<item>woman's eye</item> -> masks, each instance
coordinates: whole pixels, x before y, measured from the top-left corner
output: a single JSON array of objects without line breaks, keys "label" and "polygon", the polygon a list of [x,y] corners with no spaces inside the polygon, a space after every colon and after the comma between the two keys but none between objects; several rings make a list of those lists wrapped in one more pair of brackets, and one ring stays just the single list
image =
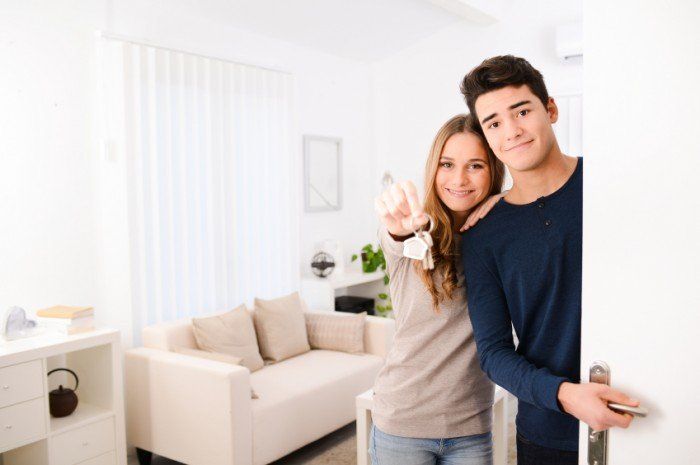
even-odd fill
[{"label": "woman's eye", "polygon": [[445,168],[450,168],[452,167],[452,163],[450,162],[444,162],[440,164],[442,165],[441,166]]},{"label": "woman's eye", "polygon": [[525,116],[531,111],[527,109],[522,109],[524,110],[520,110],[518,113],[519,116]]},{"label": "woman's eye", "polygon": [[483,165],[479,164],[470,164],[469,167],[469,169],[475,170],[478,169],[482,169],[483,167]]}]

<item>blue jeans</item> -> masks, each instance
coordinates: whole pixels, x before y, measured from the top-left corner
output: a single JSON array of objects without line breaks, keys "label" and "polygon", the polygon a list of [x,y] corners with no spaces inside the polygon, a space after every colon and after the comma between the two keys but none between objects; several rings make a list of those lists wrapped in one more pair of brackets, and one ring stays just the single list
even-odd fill
[{"label": "blue jeans", "polygon": [[387,434],[372,425],[369,444],[369,451],[373,465],[492,465],[492,438],[490,433],[452,438],[438,439],[406,438]]}]

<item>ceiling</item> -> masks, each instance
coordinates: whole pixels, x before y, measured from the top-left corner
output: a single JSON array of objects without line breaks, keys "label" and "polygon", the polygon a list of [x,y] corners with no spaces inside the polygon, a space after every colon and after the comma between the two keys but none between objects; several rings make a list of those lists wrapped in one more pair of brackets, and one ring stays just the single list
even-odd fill
[{"label": "ceiling", "polygon": [[222,20],[231,26],[346,58],[369,62],[388,56],[419,40],[463,19],[456,14],[427,0],[207,0],[196,3],[202,14]]},{"label": "ceiling", "polygon": [[369,62],[385,58],[447,27],[460,22],[474,26],[490,24],[509,18],[545,17],[552,18],[580,18],[583,0],[184,0],[196,4],[196,9],[202,16],[222,22],[233,27],[345,58]]}]

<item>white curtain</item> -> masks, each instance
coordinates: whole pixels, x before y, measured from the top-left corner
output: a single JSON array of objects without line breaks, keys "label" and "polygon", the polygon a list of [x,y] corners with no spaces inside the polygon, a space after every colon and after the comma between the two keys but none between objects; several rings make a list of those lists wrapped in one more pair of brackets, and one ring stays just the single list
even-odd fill
[{"label": "white curtain", "polygon": [[131,258],[133,319],[136,338],[144,325],[234,308],[241,303],[250,303],[254,297],[270,298],[293,291],[298,283],[297,225],[298,221],[297,169],[291,144],[291,78],[290,74],[112,38],[100,38],[104,99],[109,113],[106,132],[123,147],[126,171]]}]

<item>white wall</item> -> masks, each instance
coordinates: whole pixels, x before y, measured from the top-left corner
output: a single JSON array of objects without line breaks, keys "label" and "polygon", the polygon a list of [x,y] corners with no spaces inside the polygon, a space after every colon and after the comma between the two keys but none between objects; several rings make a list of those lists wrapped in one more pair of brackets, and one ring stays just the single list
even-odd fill
[{"label": "white wall", "polygon": [[97,321],[123,329],[127,345],[131,340],[129,260],[123,160],[106,161],[99,156],[96,80],[95,30],[102,30],[167,47],[285,71],[294,74],[295,146],[297,159],[298,203],[302,211],[302,135],[307,133],[343,137],[344,206],[339,212],[301,213],[297,229],[299,238],[294,247],[302,270],[306,270],[316,242],[329,238],[339,240],[347,257],[368,242],[376,242],[372,198],[380,192],[380,174],[389,167],[397,179],[412,178],[420,183],[425,155],[437,127],[450,116],[466,109],[457,88],[464,73],[488,56],[503,52],[524,55],[543,72],[553,94],[581,89],[581,66],[559,63],[553,53],[554,24],[580,17],[576,9],[551,0],[537,2],[534,11],[531,2],[512,2],[513,8],[494,26],[475,28],[460,22],[373,66],[336,57],[227,27],[226,17],[198,7],[196,2],[157,0],[73,0],[37,1],[5,0],[0,15],[0,87],[4,96],[0,110],[0,208],[4,220],[0,229],[0,252],[4,262],[0,276],[0,307],[19,305],[31,310],[57,303],[97,306]]},{"label": "white wall", "polygon": [[499,22],[490,26],[477,27],[464,23],[451,26],[387,59],[373,65],[373,90],[375,97],[375,132],[378,173],[389,169],[397,180],[410,179],[422,186],[423,168],[433,137],[441,125],[453,115],[468,112],[459,90],[459,86],[464,75],[486,58],[505,53],[524,57],[543,73],[549,91],[552,95],[581,92],[582,86],[582,63],[562,63],[554,53],[555,25],[581,19],[582,2],[572,1],[539,0],[524,2],[509,2]]},{"label": "white wall", "polygon": [[103,30],[163,46],[291,72],[295,78],[295,144],[298,167],[298,199],[301,212],[302,134],[310,133],[344,138],[344,208],[340,212],[300,215],[298,244],[291,244],[302,263],[308,262],[314,242],[329,237],[340,239],[348,252],[359,247],[374,236],[374,227],[356,220],[371,202],[371,176],[362,175],[367,166],[373,170],[370,117],[370,70],[366,64],[342,59],[227,27],[223,18],[202,16],[195,2],[118,0],[68,0],[36,2],[17,1],[4,2],[0,19],[0,60],[3,64],[0,87],[6,97],[0,107],[0,206],[4,219],[0,233],[3,266],[0,275],[0,306],[19,305],[31,310],[57,303],[97,306],[97,321],[123,329],[127,345],[131,340],[128,246],[123,210],[124,182],[120,159],[109,163],[100,158],[96,121],[99,115],[95,87],[94,31]]}]

